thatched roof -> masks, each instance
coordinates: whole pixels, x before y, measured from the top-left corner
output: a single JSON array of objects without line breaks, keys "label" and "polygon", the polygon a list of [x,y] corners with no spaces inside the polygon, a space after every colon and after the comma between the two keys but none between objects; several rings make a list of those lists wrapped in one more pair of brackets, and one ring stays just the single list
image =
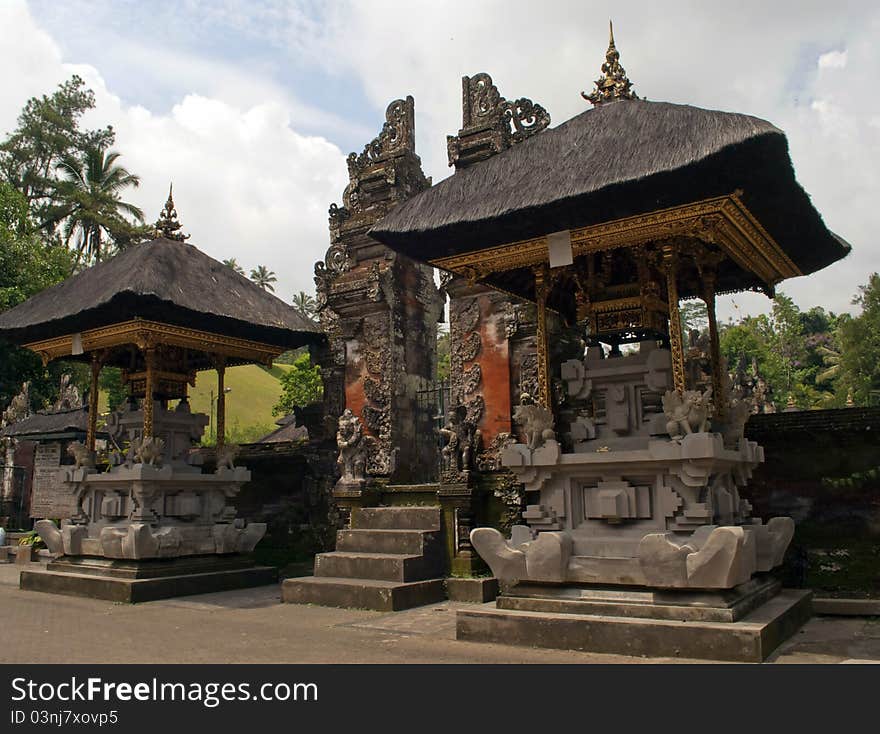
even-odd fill
[{"label": "thatched roof", "polygon": [[279,347],[294,348],[323,338],[318,326],[302,316],[292,307],[227,266],[208,256],[190,244],[160,238],[127,249],[115,257],[92,267],[0,314],[0,337],[16,343],[26,343],[69,334],[140,318],[261,342]]},{"label": "thatched roof", "polygon": [[[85,436],[87,431],[88,411],[83,407],[70,410],[55,412],[39,412],[5,427],[0,433],[0,437],[14,437],[22,440]],[[99,437],[105,437],[107,433],[99,432]]]},{"label": "thatched roof", "polygon": [[742,200],[804,274],[813,272],[845,256],[850,247],[828,230],[794,175],[785,135],[769,122],[750,116],[659,102],[629,100],[603,104],[457,173],[403,203],[371,229],[370,234],[394,249],[424,262],[564,230],[583,227],[742,191]]}]

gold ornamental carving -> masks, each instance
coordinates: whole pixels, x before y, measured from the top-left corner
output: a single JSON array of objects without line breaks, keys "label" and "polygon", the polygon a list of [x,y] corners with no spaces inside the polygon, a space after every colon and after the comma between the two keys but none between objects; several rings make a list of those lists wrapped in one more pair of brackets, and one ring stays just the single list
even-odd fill
[{"label": "gold ornamental carving", "polygon": [[[803,275],[800,270],[742,202],[738,191],[729,195],[704,200],[694,203],[571,230],[572,253],[574,257],[626,247],[636,246],[677,237],[690,237],[718,245],[724,253],[746,271],[753,273],[770,287],[787,278]],[[431,265],[459,274],[473,281],[495,273],[533,267],[548,261],[547,237],[540,237],[518,241],[474,252],[435,259]]]}]

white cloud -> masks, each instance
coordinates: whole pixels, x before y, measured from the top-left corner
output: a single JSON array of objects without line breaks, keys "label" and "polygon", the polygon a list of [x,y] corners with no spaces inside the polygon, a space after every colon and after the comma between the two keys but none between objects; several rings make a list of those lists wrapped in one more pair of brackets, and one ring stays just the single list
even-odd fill
[{"label": "white cloud", "polygon": [[[853,255],[823,271],[782,285],[803,307],[819,304],[841,311],[872,270],[880,269],[872,214],[880,173],[880,98],[870,94],[880,70],[875,40],[880,32],[880,6],[857,0],[832,6],[823,0],[799,1],[795,19],[788,5],[747,0],[731,5],[671,1],[667,3],[629,3],[614,8],[616,44],[637,92],[646,98],[749,113],[772,121],[787,133],[797,176],[830,227],[854,245]],[[136,59],[132,66],[166,78],[184,74],[189,88],[169,111],[131,107],[138,98],[139,77],[124,89],[102,90],[96,120],[115,122],[126,163],[146,179],[136,199],[153,218],[162,204],[168,179],[173,178],[182,219],[196,243],[218,257],[236,256],[250,266],[263,262],[278,271],[282,294],[311,287],[310,264],[326,250],[326,204],[340,199],[346,176],[341,153],[321,139],[302,134],[316,118],[329,135],[347,125],[360,128],[364,144],[381,129],[381,113],[367,126],[344,119],[330,111],[322,112],[255,72],[200,57],[171,53],[160,41],[140,42],[114,36],[105,41],[119,45],[112,57]],[[527,96],[547,107],[556,125],[588,107],[579,95],[597,77],[607,43],[607,4],[569,0],[537,4],[529,0],[409,0],[353,0],[325,5],[281,0],[253,4],[231,0],[206,5],[190,0],[187,6],[201,20],[192,31],[203,36],[222,23],[227,34],[264,42],[277,51],[278,63],[311,64],[360,84],[377,111],[391,100],[412,93],[416,98],[417,145],[427,173],[437,181],[447,175],[445,137],[460,127],[460,76],[487,70],[507,98]],[[71,72],[55,41],[34,25],[23,2],[1,3],[0,56],[9,73],[0,89],[0,126],[9,129],[27,96],[49,90]],[[766,309],[767,300],[745,293],[736,299],[742,311]],[[155,9],[172,29],[176,4]],[[103,89],[101,74],[92,68],[90,82]]]},{"label": "white cloud", "polygon": [[847,50],[839,51],[834,50],[823,54],[819,56],[817,64],[819,69],[844,69],[847,65]]},{"label": "white cloud", "polygon": [[[615,37],[621,60],[641,97],[747,113],[770,120],[787,133],[796,174],[830,228],[853,244],[852,255],[815,275],[786,282],[781,288],[805,308],[818,304],[837,311],[851,309],[850,299],[872,270],[880,269],[873,218],[880,166],[880,137],[876,122],[880,108],[876,95],[869,94],[880,74],[880,57],[875,50],[880,28],[880,7],[871,2],[846,2],[846,12],[820,1],[799,2],[795,20],[789,5],[745,0],[734,5],[683,2],[629,3],[614,8]],[[326,30],[315,42],[315,54],[333,55],[332,64],[360,75],[368,95],[378,105],[411,92],[416,98],[418,150],[435,181],[447,176],[445,136],[460,127],[460,76],[487,70],[507,98],[527,96],[547,107],[556,125],[587,108],[578,92],[592,86],[607,47],[606,4],[567,0],[541,4],[514,0],[399,2],[369,0],[334,5]],[[743,294],[738,299],[741,313],[767,310],[770,301],[756,294]],[[840,50],[820,55],[815,51],[830,38],[841,39]],[[727,298],[719,309],[724,317],[735,312]]]},{"label": "white cloud", "polygon": [[15,70],[0,86],[0,123],[6,131],[14,128],[16,115],[28,97],[49,92],[72,73],[79,73],[96,93],[97,106],[85,122],[93,126],[113,123],[117,134],[116,149],[123,153],[122,163],[141,176],[142,186],[128,193],[128,199],[142,208],[149,222],[155,220],[165,200],[169,182],[173,180],[175,200],[184,230],[192,234],[190,242],[217,259],[235,257],[247,270],[262,263],[277,273],[276,294],[288,301],[296,290],[313,291],[312,266],[327,248],[327,205],[338,198],[347,181],[343,152],[323,138],[298,133],[296,121],[308,106],[292,104],[287,96],[274,93],[266,83],[240,75],[225,78],[231,82],[222,95],[187,94],[166,115],[126,103],[107,88],[99,69],[65,62],[56,43],[36,25],[23,2],[0,4],[0,65]]}]

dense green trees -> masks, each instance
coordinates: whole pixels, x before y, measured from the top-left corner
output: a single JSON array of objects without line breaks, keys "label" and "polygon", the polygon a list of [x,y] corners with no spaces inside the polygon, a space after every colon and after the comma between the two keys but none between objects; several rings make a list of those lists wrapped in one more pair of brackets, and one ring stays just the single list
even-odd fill
[{"label": "dense green trees", "polygon": [[789,297],[780,293],[775,297],[770,315],[749,316],[720,326],[721,350],[732,370],[740,367],[750,370],[753,361],[759,373],[772,388],[774,401],[778,409],[784,408],[790,395],[798,408],[844,407],[849,399],[856,405],[880,405],[880,277],[875,272],[852,303],[861,307],[861,313],[837,315],[818,306],[802,312]]},{"label": "dense green trees", "polygon": [[[25,197],[6,182],[0,182],[0,311],[10,308],[38,292],[63,280],[71,270],[71,253],[65,248],[58,246],[45,246],[31,222]],[[19,391],[22,383],[31,380],[31,401],[34,408],[42,407],[56,398],[61,371],[66,370],[73,373],[75,382],[82,388],[85,384],[85,371],[78,366],[59,364],[50,366],[49,370],[44,369],[38,357],[29,352],[0,342],[0,408],[4,408]]]},{"label": "dense green trees", "polygon": [[0,179],[20,193],[25,201],[32,230],[48,249],[61,245],[72,248],[74,254],[69,269],[87,266],[111,255],[119,249],[147,238],[152,229],[144,225],[142,210],[123,200],[126,190],[139,186],[139,177],[119,164],[120,153],[109,150],[116,140],[112,126],[94,130],[81,129],[82,116],[96,105],[94,94],[78,76],[74,76],[49,95],[29,99],[18,118],[17,128],[0,145]]},{"label": "dense green trees", "polygon": [[854,317],[848,315],[841,317],[838,329],[839,347],[839,391],[844,391],[858,405],[880,405],[880,274],[873,273],[866,284],[860,287],[860,291],[853,302],[861,307],[861,313]]},{"label": "dense green trees", "polygon": [[[118,164],[119,154],[108,150],[116,138],[111,125],[97,130],[82,129],[82,115],[95,107],[95,97],[80,77],[74,76],[50,94],[28,100],[19,116],[16,129],[0,144],[0,310],[5,310],[69,276],[78,267],[89,265],[148,235],[140,209],[122,200],[126,190],[138,184],[138,177]],[[5,406],[27,379],[31,381],[32,408],[43,408],[56,400],[61,372],[69,372],[83,393],[87,385],[86,368],[77,364],[53,363],[46,370],[33,353],[0,343],[0,406]]]},{"label": "dense green trees", "polygon": [[293,367],[281,378],[282,392],[278,402],[273,408],[273,415],[287,415],[294,412],[294,407],[303,407],[320,400],[323,394],[323,387],[320,374],[320,367],[311,363],[308,351],[304,351],[293,362]]}]

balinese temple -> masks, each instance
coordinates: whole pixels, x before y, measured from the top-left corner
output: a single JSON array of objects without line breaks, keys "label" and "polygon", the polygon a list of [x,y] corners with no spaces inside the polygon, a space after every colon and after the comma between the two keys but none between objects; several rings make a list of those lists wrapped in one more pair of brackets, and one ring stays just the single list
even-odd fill
[{"label": "balinese temple", "polygon": [[[24,571],[21,587],[131,601],[264,583],[273,578],[276,570],[254,566],[247,555],[266,532],[266,525],[238,520],[232,501],[251,476],[246,468],[234,465],[235,447],[225,445],[225,371],[232,366],[254,363],[266,365],[286,350],[324,342],[317,327],[279,299],[185,241],[170,193],[153,240],[131,247],[0,314],[0,337],[34,351],[46,362],[57,359],[83,361],[91,366],[86,442],[77,451],[75,467],[64,468],[61,480],[74,499],[75,510],[57,529],[49,519],[35,525],[51,551],[59,556],[45,573]],[[208,416],[191,412],[187,395],[199,371],[216,370],[217,469],[209,474],[201,469],[199,452],[193,451],[208,422]],[[98,380],[103,367],[120,367],[129,398],[121,410],[108,415],[106,429],[113,447],[108,468],[96,466],[95,445],[98,417]]]},{"label": "balinese temple", "polygon": [[[784,279],[812,274],[845,256],[850,247],[828,229],[795,177],[785,135],[771,123],[748,115],[639,99],[622,67],[612,33],[601,75],[585,98],[593,107],[551,129],[545,108],[527,99],[505,100],[486,73],[463,78],[463,128],[447,141],[453,175],[407,200],[371,228],[370,235],[396,251],[473,284],[482,284],[537,305],[537,394],[524,396],[514,415],[522,433],[501,452],[501,463],[523,483],[531,502],[509,539],[491,527],[472,530],[471,544],[507,587],[494,608],[458,612],[458,639],[584,649],[602,652],[760,660],[810,615],[810,592],[783,590],[769,572],[780,564],[795,529],[791,518],[756,519],[740,491],[763,458],[762,448],[742,435],[752,405],[731,388],[720,358],[714,299],[720,294],[749,290],[771,294]],[[679,303],[690,298],[704,299],[709,313],[710,384],[703,390],[687,384]],[[551,363],[547,332],[552,318],[579,332],[584,347],[577,357]]]}]

